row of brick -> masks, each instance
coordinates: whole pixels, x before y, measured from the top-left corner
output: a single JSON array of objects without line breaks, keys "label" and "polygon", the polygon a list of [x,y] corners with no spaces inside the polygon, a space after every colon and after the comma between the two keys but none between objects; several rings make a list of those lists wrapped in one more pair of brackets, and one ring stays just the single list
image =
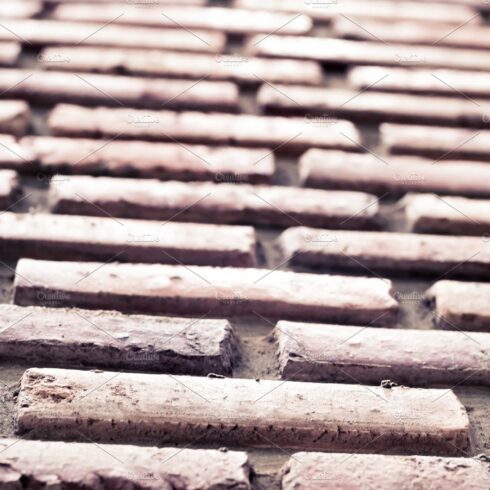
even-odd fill
[{"label": "row of brick", "polygon": [[[0,328],[0,358],[12,360],[31,359],[32,362],[44,365],[152,372],[190,375],[231,374],[236,361],[240,356],[239,345],[228,321],[201,318],[197,320],[173,317],[126,315],[109,311],[69,310],[55,306],[67,302],[69,296],[61,292],[50,294],[46,292],[38,295],[38,303],[47,302],[55,307],[24,307],[9,305],[0,306],[2,317]],[[435,330],[400,330],[381,328],[301,323],[280,321],[274,329],[280,374],[284,380],[291,381],[359,383],[378,386],[384,379],[410,386],[454,385],[465,384],[490,386],[490,333]],[[441,283],[434,287],[444,290],[445,284]]]},{"label": "row of brick", "polygon": [[[175,481],[184,482],[188,489],[209,488],[248,490],[253,488],[251,480],[252,465],[246,453],[237,451],[206,450],[174,448],[152,448],[127,445],[78,443],[28,441],[16,439],[0,439],[0,463],[4,469],[0,475],[0,484],[14,487],[23,485],[26,480],[35,485],[44,485],[48,474],[50,484],[64,485],[76,488],[95,487],[102,482],[121,487],[138,485],[153,490],[169,490],[175,487]],[[347,488],[358,490],[366,489],[366,481],[381,490],[409,487],[415,479],[425,487],[437,486],[450,490],[463,487],[482,488],[490,484],[488,464],[484,459],[475,458],[420,456],[399,456],[364,454],[298,452],[293,454],[278,476],[282,481],[281,489],[294,490]]]}]

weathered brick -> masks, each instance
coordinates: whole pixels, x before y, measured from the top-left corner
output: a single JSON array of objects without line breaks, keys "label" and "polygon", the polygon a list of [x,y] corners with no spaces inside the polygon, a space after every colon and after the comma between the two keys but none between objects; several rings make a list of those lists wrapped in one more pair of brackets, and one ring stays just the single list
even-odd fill
[{"label": "weathered brick", "polygon": [[278,357],[282,378],[291,381],[317,381],[372,384],[377,385],[386,380],[411,386],[454,385],[466,384],[490,386],[490,334],[424,330],[393,329],[283,322],[276,325],[275,334],[278,344]]},{"label": "weathered brick", "polygon": [[490,236],[490,200],[474,200],[461,197],[439,196],[431,194],[407,196],[406,203],[406,217],[413,231],[420,233],[435,233],[459,235],[471,235],[480,236],[484,239]]},{"label": "weathered brick", "polygon": [[19,171],[33,171],[36,167],[33,156],[30,150],[23,145],[21,146],[13,136],[5,134],[0,134],[0,168],[5,169],[11,169]]},{"label": "weathered brick", "polygon": [[[347,2],[318,0],[310,0],[302,3],[295,0],[235,0],[234,4],[236,7],[257,10],[271,10],[277,12],[303,13],[310,16],[317,22],[331,22],[339,17],[356,16],[364,18],[384,19],[391,22],[395,20],[411,20],[419,22],[426,22],[459,25],[463,22],[468,21],[472,23],[482,23],[481,17],[476,15],[476,11],[471,7],[463,5],[444,5],[433,2],[425,3],[422,9],[419,2],[377,0],[374,9],[371,3],[360,0],[351,0]],[[451,27],[446,26],[449,32]]]},{"label": "weathered brick", "polygon": [[293,454],[282,470],[282,490],[330,490],[344,488],[351,490],[364,490],[369,489],[386,490],[412,488],[416,485],[435,490],[455,490],[459,488],[483,489],[490,485],[489,463],[484,459],[463,457],[444,458],[429,456],[392,456],[388,455],[299,452]]},{"label": "weathered brick", "polygon": [[361,154],[313,149],[306,152],[300,159],[300,178],[305,186],[329,189],[360,190],[381,195],[389,193],[396,195],[411,191],[420,192],[436,192],[440,193],[490,197],[490,167],[485,163],[461,161],[441,161],[434,165],[435,161],[414,157],[393,156],[391,155]]},{"label": "weathered brick", "polygon": [[[42,170],[50,173],[85,174],[96,174],[132,177],[153,178],[165,180],[169,179],[226,182],[270,183],[275,170],[275,157],[269,148],[258,148],[218,147],[191,145],[183,146],[177,143],[156,143],[140,141],[98,140],[36,136],[26,136],[20,142],[23,150],[32,153],[31,157]],[[0,156],[3,150],[0,146]]]},{"label": "weathered brick", "polygon": [[17,172],[12,170],[0,170],[0,208],[5,209],[12,205],[17,197],[21,192],[20,182],[18,176]]},{"label": "weathered brick", "polygon": [[[468,102],[481,109],[481,118],[488,113],[487,101],[475,100],[475,97],[490,97],[490,75],[485,72],[446,70],[434,70],[405,68],[367,67],[355,67],[349,71],[348,79],[351,85],[363,90],[413,93],[427,96],[431,94],[458,97],[454,102],[450,103],[455,107],[462,102],[462,97],[466,97],[463,107]],[[436,110],[441,108],[439,98],[430,97],[430,102],[435,101],[438,105]],[[417,100],[427,100],[427,98],[417,97]]]},{"label": "weathered brick", "polygon": [[198,7],[166,6],[162,12],[162,6],[153,6],[149,5],[145,8],[135,5],[127,4],[122,6],[107,3],[94,9],[92,5],[79,4],[67,5],[60,5],[51,12],[50,17],[61,21],[114,22],[122,24],[151,26],[158,27],[215,30],[241,34],[268,33],[279,31],[283,34],[304,34],[310,31],[312,27],[312,20],[305,15],[292,19],[290,15],[286,14],[263,11],[257,13],[252,11],[217,7]]},{"label": "weathered brick", "polygon": [[64,22],[40,19],[3,19],[2,23],[7,29],[0,29],[0,41],[14,41],[32,45],[71,45],[102,46],[129,48],[162,49],[173,49],[181,51],[194,51],[218,53],[224,49],[225,41],[225,33],[193,30],[193,34],[183,29],[158,29],[143,27],[124,26],[110,24],[105,26],[101,29],[101,23]]},{"label": "weathered brick", "polygon": [[[271,110],[282,114],[306,112],[319,115],[326,114],[335,117],[345,117],[362,122],[381,122],[385,121],[426,124],[445,124],[457,126],[490,127],[490,121],[486,117],[490,112],[490,101],[448,97],[429,97],[417,95],[370,91],[355,91],[342,89],[296,86],[289,86],[264,84],[260,89],[257,97],[260,105],[264,110]],[[382,80],[386,73],[377,78]],[[382,73],[384,68],[379,68]]]},{"label": "weathered brick", "polygon": [[3,0],[0,6],[0,18],[29,18],[35,16],[41,12],[43,7],[42,2],[34,0],[24,0],[20,1],[16,0]]},{"label": "weathered brick", "polygon": [[386,150],[393,154],[410,154],[424,156],[436,159],[435,164],[442,160],[467,159],[490,161],[490,131],[484,130],[402,125],[385,123],[380,126],[381,143]]},{"label": "weathered brick", "polygon": [[14,66],[18,62],[21,50],[21,44],[14,42],[0,42],[0,66]]},{"label": "weathered brick", "polygon": [[375,271],[388,272],[392,274],[407,273],[423,275],[427,274],[470,278],[475,277],[490,278],[490,244],[479,237],[460,237],[433,235],[420,235],[409,233],[379,232],[363,232],[315,229],[303,227],[294,227],[283,232],[279,240],[284,256],[290,257],[289,262],[294,265],[327,266],[336,269],[356,270],[363,273]]},{"label": "weathered brick", "polygon": [[[19,407],[17,420],[20,434],[34,429],[38,437],[71,438],[82,433],[91,439],[99,441],[176,443],[181,442],[219,443],[228,445],[350,450],[455,454],[469,448],[469,421],[465,410],[452,391],[397,387],[389,390],[378,387],[368,388],[358,385],[326,384],[245,379],[214,378],[48,369],[29,369],[22,377],[18,399]],[[414,418],[400,425],[399,416],[400,409],[412,414]]]},{"label": "weathered brick", "polygon": [[88,488],[92,489],[107,488],[144,488],[150,490],[169,490],[176,488],[175,484],[182,485],[189,490],[217,488],[225,490],[250,490],[250,468],[247,456],[245,452],[194,449],[143,447],[124,445],[95,445],[82,438],[85,443],[72,443],[24,440],[20,439],[0,439],[0,485],[6,489],[55,487],[56,488]]},{"label": "weathered brick", "polygon": [[356,41],[341,39],[298,36],[278,36],[272,35],[265,38],[258,34],[250,40],[247,47],[247,54],[278,58],[289,58],[318,61],[328,64],[356,65],[419,66],[490,71],[490,53],[480,50],[461,49],[455,50],[449,47],[427,46],[412,46],[404,44],[392,44],[374,43],[367,41]]},{"label": "weathered brick", "polygon": [[24,101],[16,100],[0,100],[0,133],[12,134],[18,136],[25,134],[30,123],[31,117],[31,112],[29,106]]},{"label": "weathered brick", "polygon": [[378,201],[374,196],[364,193],[293,188],[282,186],[253,186],[245,184],[221,183],[185,183],[172,181],[166,182],[144,180],[95,177],[76,177],[58,176],[51,188],[51,202],[55,212],[69,214],[108,215],[141,219],[141,218],[162,220],[175,218],[180,221],[264,225],[284,227],[305,224],[312,226],[330,226],[350,229],[380,229]]},{"label": "weathered brick", "polygon": [[7,92],[12,96],[30,99],[43,103],[67,101],[90,104],[100,104],[122,106],[127,104],[139,107],[156,107],[161,106],[180,109],[199,108],[211,110],[238,111],[239,97],[237,86],[229,82],[212,82],[202,81],[198,83],[187,80],[165,80],[86,73],[70,73],[26,70],[0,69],[0,91]]},{"label": "weathered brick", "polygon": [[359,151],[360,136],[356,127],[348,121],[336,120],[326,127],[317,127],[307,118],[266,117],[262,116],[191,112],[147,111],[132,109],[90,108],[66,104],[59,104],[51,112],[48,121],[51,131],[57,135],[84,136],[103,136],[107,137],[122,136],[130,138],[170,141],[177,139],[184,142],[218,144],[235,144],[245,146],[269,146],[277,151],[288,152],[303,151],[311,146],[346,149]]},{"label": "weathered brick", "polygon": [[61,300],[59,306],[75,306],[94,309],[112,309],[128,312],[141,312],[147,314],[160,314],[165,313],[219,317],[251,316],[256,314],[278,318],[327,321],[358,324],[391,325],[395,322],[398,314],[398,302],[391,296],[392,284],[386,279],[306,274],[264,269],[198,267],[133,264],[113,264],[70,262],[53,262],[22,259],[18,262],[15,286],[15,303],[19,305],[44,305],[39,296],[57,293],[68,296],[69,300]]},{"label": "weathered brick", "polygon": [[[487,26],[469,25],[463,25],[454,30],[443,24],[435,22],[429,23],[406,21],[396,21],[384,22],[366,18],[358,19],[352,17],[348,18],[340,17],[334,20],[332,27],[335,36],[354,40],[405,44],[446,46],[458,48],[477,49],[488,49],[490,45],[490,30]],[[412,46],[415,54],[418,50],[419,46]]]},{"label": "weathered brick", "polygon": [[488,300],[490,292],[490,285],[485,283],[448,281],[450,280],[443,280],[435,283],[426,293],[426,297],[434,307],[436,316],[435,323],[440,327],[459,330],[485,331],[490,332],[490,308]]},{"label": "weathered brick", "polygon": [[58,47],[44,48],[39,57],[46,69],[110,73],[125,73],[133,75],[146,75],[198,79],[205,77],[210,80],[228,80],[247,85],[258,85],[265,80],[271,83],[295,83],[307,85],[319,85],[322,80],[322,70],[318,63],[311,61],[265,59],[236,54],[224,54],[212,55],[200,53],[187,53],[156,50],[130,50],[126,49],[72,46],[74,47]]},{"label": "weathered brick", "polygon": [[130,220],[118,220],[106,212],[105,217],[67,216],[44,214],[31,214],[1,213],[0,218],[0,254],[4,257],[16,258],[25,257],[56,260],[78,260],[107,261],[116,259],[123,262],[178,263],[225,266],[253,266],[255,262],[255,250],[256,244],[255,233],[252,227],[224,226],[189,224],[168,222],[164,224],[152,221]]},{"label": "weathered brick", "polygon": [[[99,368],[104,369],[161,372],[194,375],[205,375],[209,373],[230,374],[237,355],[236,342],[232,328],[226,320],[193,319],[131,315],[125,315],[114,312],[81,310],[57,308],[23,307],[11,305],[0,305],[0,358],[10,360],[29,359],[32,364]],[[57,305],[57,295],[42,298],[53,306]]]}]

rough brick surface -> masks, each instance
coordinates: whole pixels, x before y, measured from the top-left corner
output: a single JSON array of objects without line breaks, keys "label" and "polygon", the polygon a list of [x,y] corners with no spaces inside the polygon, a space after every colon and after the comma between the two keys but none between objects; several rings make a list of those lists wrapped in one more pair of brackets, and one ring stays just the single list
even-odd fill
[{"label": "rough brick surface", "polygon": [[380,126],[381,143],[387,151],[393,154],[410,154],[430,157],[436,159],[435,164],[442,160],[467,159],[490,161],[490,131],[454,128],[400,125],[385,123]]},{"label": "rough brick surface", "polygon": [[36,167],[33,156],[30,150],[23,145],[21,146],[17,141],[15,137],[7,134],[0,134],[0,169],[12,169],[20,172],[29,171],[33,171]]},{"label": "rough brick surface", "polygon": [[262,117],[250,115],[238,115],[213,113],[154,111],[145,111],[133,109],[113,109],[101,107],[93,109],[74,105],[60,104],[51,112],[48,122],[51,131],[57,135],[84,136],[100,136],[113,137],[117,135],[132,138],[172,141],[178,140],[184,142],[218,144],[234,144],[248,146],[270,146],[274,149],[284,152],[295,152],[302,151],[311,146],[357,150],[360,139],[359,132],[353,124],[347,121],[337,120],[327,127],[317,127],[306,118]]},{"label": "rough brick surface", "polygon": [[101,23],[61,22],[50,20],[26,19],[6,19],[1,22],[7,29],[0,30],[0,41],[18,41],[31,45],[68,45],[103,46],[127,48],[166,49],[173,49],[181,51],[193,51],[217,53],[223,50],[225,42],[225,33],[193,30],[193,35],[183,29],[158,29],[143,27],[124,26],[110,24],[101,29]]},{"label": "rough brick surface", "polygon": [[228,55],[224,54],[215,55],[154,50],[130,50],[124,49],[75,46],[45,48],[40,55],[46,69],[110,73],[124,73],[134,75],[148,75],[170,77],[198,79],[205,77],[210,80],[228,80],[247,85],[257,85],[266,80],[271,83],[283,83],[311,85],[319,85],[322,80],[322,68],[317,62],[294,60],[275,60],[258,58],[235,54]]},{"label": "rough brick surface", "polygon": [[250,490],[248,457],[244,452],[171,448],[141,447],[125,445],[96,445],[89,443],[71,443],[21,440],[17,439],[0,439],[0,485],[8,489],[24,488],[29,489],[48,487],[63,488],[144,488],[150,490],[173,490],[177,483],[189,490],[217,488],[225,490]]},{"label": "rough brick surface", "polygon": [[[469,421],[465,410],[451,390],[424,390],[401,387],[389,389],[375,387],[368,389],[359,385],[324,384],[245,379],[220,379],[177,376],[47,369],[30,369],[23,375],[18,398],[18,421],[20,434],[35,429],[37,436],[70,438],[82,433],[93,440],[127,442],[135,440],[162,443],[196,441],[234,445],[349,450],[364,450],[407,453],[454,454],[469,447]],[[399,410],[405,410],[413,416],[400,425]]]},{"label": "rough brick surface", "polygon": [[490,386],[490,334],[425,330],[393,329],[299,323],[281,321],[276,325],[275,334],[278,344],[278,355],[282,378],[288,380],[339,382],[350,383],[354,382],[377,385],[386,380],[409,386],[453,385],[468,384]]},{"label": "rough brick surface", "polygon": [[224,266],[253,266],[255,262],[256,239],[253,228],[179,223],[116,219],[106,212],[103,217],[65,216],[46,214],[20,214],[3,212],[0,216],[0,254],[6,258],[30,257],[40,259],[65,260],[90,260],[131,262],[179,263]]},{"label": "rough brick surface", "polygon": [[17,197],[21,192],[20,184],[17,172],[10,170],[0,170],[0,208],[5,209],[12,205],[15,201]]},{"label": "rough brick surface", "polygon": [[66,101],[90,104],[99,104],[121,106],[125,104],[140,107],[164,107],[181,109],[192,108],[212,110],[237,111],[239,103],[237,86],[229,82],[214,82],[202,81],[196,84],[187,80],[164,80],[85,73],[70,73],[47,71],[38,71],[34,73],[30,70],[0,69],[0,92],[8,91],[10,96],[31,99],[41,103]]},{"label": "rough brick surface", "polygon": [[313,149],[306,152],[300,159],[300,179],[305,186],[328,189],[361,190],[381,195],[391,194],[396,195],[412,192],[435,192],[447,194],[490,197],[490,166],[484,163],[465,161],[437,161],[419,158],[388,155],[361,154]]},{"label": "rough brick surface", "polygon": [[217,7],[210,7],[202,8],[196,7],[168,6],[163,7],[149,5],[145,8],[129,4],[121,6],[108,4],[98,6],[96,10],[90,5],[60,5],[51,13],[50,17],[61,21],[81,21],[106,23],[116,19],[114,22],[123,24],[173,28],[180,27],[191,29],[215,30],[241,34],[270,33],[279,30],[283,34],[304,34],[311,30],[312,24],[311,19],[304,15],[292,20],[290,15],[263,11],[257,13],[252,11]]},{"label": "rough brick surface", "polygon": [[[60,308],[21,307],[12,305],[0,305],[0,358],[12,360],[30,359],[32,364],[101,368],[105,369],[161,372],[204,376],[209,373],[230,374],[236,357],[236,342],[232,328],[226,320],[191,319],[134,315],[130,316],[108,311],[71,310]],[[55,296],[42,298],[55,307],[58,300]]]},{"label": "rough brick surface", "polygon": [[12,100],[2,100],[0,103],[0,133],[5,133],[20,136],[26,132],[31,120],[31,112],[29,106],[24,101]]},{"label": "rough brick surface", "polygon": [[393,456],[368,454],[322,453],[294,453],[283,469],[282,490],[332,490],[345,487],[351,490],[364,490],[369,489],[386,490],[411,488],[415,485],[433,490],[456,490],[462,487],[469,490],[480,490],[490,485],[489,463],[483,459],[458,457],[454,458],[442,458],[427,456]]},{"label": "rough brick surface", "polygon": [[325,230],[301,227],[294,227],[283,232],[279,240],[285,257],[290,257],[289,263],[313,266],[326,266],[338,269],[356,270],[361,272],[382,271],[393,274],[404,273],[468,277],[490,278],[490,242],[483,240],[479,237],[460,237],[387,232],[365,232]]},{"label": "rough brick surface", "polygon": [[[481,100],[477,101],[451,97],[430,97],[406,94],[394,94],[387,92],[362,92],[342,89],[306,87],[302,86],[288,86],[264,84],[258,92],[258,102],[264,110],[270,110],[284,114],[291,113],[296,114],[301,111],[319,115],[326,114],[335,117],[344,117],[363,122],[375,122],[386,121],[424,124],[481,127],[490,127],[490,122],[486,117],[490,112],[490,101]],[[373,84],[384,77],[389,80],[383,72],[383,68],[379,68],[382,74],[374,80]]]},{"label": "rough brick surface", "polygon": [[296,189],[280,186],[252,186],[245,184],[221,183],[201,183],[161,182],[150,180],[58,176],[51,190],[51,201],[55,212],[73,214],[106,215],[165,220],[176,216],[177,221],[187,221],[278,226],[291,226],[302,224],[313,226],[330,226],[350,229],[379,228],[379,206],[375,197],[364,193],[335,191],[331,192],[311,189]]},{"label": "rough brick surface", "polygon": [[435,233],[459,235],[471,235],[480,236],[484,239],[490,239],[490,200],[474,200],[461,197],[441,196],[430,194],[409,196],[406,200],[406,217],[413,231],[420,233]]},{"label": "rough brick surface", "polygon": [[275,171],[275,158],[270,149],[264,148],[214,147],[198,145],[188,145],[184,147],[177,143],[160,143],[140,141],[120,141],[116,139],[100,140],[35,136],[26,136],[20,142],[24,150],[31,153],[36,162],[43,171],[55,173],[78,174],[95,174],[147,178],[189,180],[209,180],[217,182],[236,182],[269,183]]},{"label": "rough brick surface", "polygon": [[254,316],[259,315],[291,319],[316,320],[359,324],[390,325],[395,322],[398,312],[398,303],[391,295],[392,286],[390,281],[374,278],[304,274],[263,269],[193,267],[137,264],[112,264],[38,261],[23,259],[18,262],[15,286],[15,303],[21,305],[43,305],[42,295],[61,293],[70,299],[60,300],[60,306],[76,306],[93,309],[106,308],[129,312],[142,312],[146,314],[159,314],[166,313],[192,315],[208,315],[212,317]]},{"label": "rough brick surface", "polygon": [[490,306],[488,300],[490,292],[490,285],[485,283],[469,282],[462,282],[443,280],[435,283],[426,293],[426,297],[433,305],[435,312],[435,323],[440,327],[456,330],[460,330],[485,331],[490,332]]}]

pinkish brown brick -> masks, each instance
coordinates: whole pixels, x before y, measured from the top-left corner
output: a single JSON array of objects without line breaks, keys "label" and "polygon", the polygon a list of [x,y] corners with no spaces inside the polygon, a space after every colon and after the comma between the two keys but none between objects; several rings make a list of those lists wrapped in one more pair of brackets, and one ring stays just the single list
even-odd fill
[{"label": "pinkish brown brick", "polygon": [[[191,443],[198,439],[200,443],[216,443],[234,446],[277,447],[342,450],[363,450],[426,454],[454,454],[469,449],[469,421],[465,410],[452,391],[396,387],[389,390],[378,387],[367,388],[359,385],[325,384],[263,380],[158,375],[49,369],[30,369],[23,374],[18,397],[18,429],[21,434],[34,430],[37,437],[64,438],[79,437],[80,432],[92,440],[126,442]],[[401,410],[413,415],[401,425],[399,415]]]},{"label": "pinkish brown brick", "polygon": [[12,169],[20,172],[27,171],[32,171],[36,168],[36,164],[34,160],[34,156],[30,150],[23,145],[20,145],[17,141],[15,137],[5,134],[0,134],[0,168],[5,169]]},{"label": "pinkish brown brick", "polygon": [[0,5],[0,17],[5,18],[28,18],[32,17],[41,13],[43,6],[41,1],[31,0],[24,0],[20,2],[15,0],[4,0]]},{"label": "pinkish brown brick", "polygon": [[17,172],[12,170],[0,170],[0,208],[5,209],[13,205],[21,191],[20,181]]},{"label": "pinkish brown brick", "polygon": [[31,112],[29,106],[24,101],[16,100],[2,100],[0,103],[0,133],[12,134],[16,136],[21,136],[26,132],[31,120]]}]

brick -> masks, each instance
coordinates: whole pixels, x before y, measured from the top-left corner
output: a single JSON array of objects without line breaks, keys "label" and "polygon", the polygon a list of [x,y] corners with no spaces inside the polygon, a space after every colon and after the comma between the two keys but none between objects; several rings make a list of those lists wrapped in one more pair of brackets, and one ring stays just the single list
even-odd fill
[{"label": "brick", "polygon": [[130,179],[59,176],[51,187],[51,202],[55,212],[68,214],[105,215],[162,220],[175,218],[181,221],[265,225],[281,227],[308,223],[312,226],[326,225],[343,228],[357,228],[380,229],[378,201],[375,197],[365,193],[292,188],[283,186],[253,186],[245,184],[221,183],[185,183],[172,181],[164,182]]},{"label": "brick", "polygon": [[240,490],[247,490],[251,488],[249,477],[250,469],[247,456],[245,452],[195,449],[143,447],[124,445],[95,445],[91,443],[72,443],[22,440],[18,439],[0,439],[0,464],[2,468],[0,475],[0,485],[6,488],[41,488],[45,486],[54,486],[60,488],[103,488],[109,486],[113,488],[144,488],[150,490],[170,490],[181,483],[189,490],[213,488]]},{"label": "brick", "polygon": [[140,141],[99,140],[34,136],[26,136],[19,142],[24,150],[30,152],[41,170],[51,173],[110,175],[128,177],[187,180],[209,180],[219,182],[234,182],[267,183],[271,181],[275,171],[275,158],[270,149],[264,148],[215,147],[198,145],[182,145],[178,143],[156,143]]},{"label": "brick", "polygon": [[[326,64],[341,65],[371,65],[398,66],[402,65],[460,69],[490,71],[490,53],[479,50],[461,49],[455,50],[449,47],[427,46],[412,46],[404,44],[391,44],[375,43],[367,41],[356,41],[341,39],[298,36],[278,36],[272,35],[265,38],[259,34],[250,40],[247,46],[246,54],[277,58],[287,58],[319,61]],[[424,8],[419,10],[424,13]]]},{"label": "brick", "polygon": [[490,243],[484,241],[479,237],[460,237],[433,235],[420,235],[408,233],[339,231],[296,227],[283,232],[279,240],[285,257],[290,257],[290,263],[295,265],[322,266],[359,271],[363,273],[375,271],[388,272],[392,274],[407,273],[423,275],[435,275],[488,278],[490,274]]},{"label": "brick", "polygon": [[16,65],[19,59],[20,54],[21,50],[21,44],[14,42],[0,42],[0,66],[12,66]]},{"label": "brick", "polygon": [[17,197],[21,192],[20,184],[17,172],[12,170],[0,170],[0,209],[4,209],[14,204],[14,202]]},{"label": "brick", "polygon": [[[482,23],[481,17],[476,15],[476,11],[471,7],[463,5],[444,5],[433,2],[425,2],[422,9],[420,3],[407,1],[389,1],[377,0],[375,9],[370,3],[359,0],[351,0],[347,2],[312,1],[302,2],[295,0],[235,0],[234,5],[239,8],[246,8],[256,10],[270,10],[277,12],[303,13],[312,17],[318,23],[329,23],[342,16],[355,16],[366,18],[382,19],[391,22],[395,20],[413,20],[421,23],[426,22],[459,25],[469,19],[471,23]],[[446,25],[448,32],[452,29]]]},{"label": "brick", "polygon": [[[447,46],[456,48],[479,49],[488,49],[490,45],[490,30],[487,26],[471,25],[464,25],[454,31],[446,25],[435,22],[431,23],[404,21],[396,21],[384,22],[365,18],[359,19],[351,17],[349,19],[340,17],[334,21],[332,26],[333,34],[337,37],[362,41],[368,41],[405,44],[416,45],[428,45]],[[419,50],[418,46],[413,46],[414,54]]]},{"label": "brick", "polygon": [[43,305],[42,296],[55,292],[70,297],[66,301],[61,299],[59,306],[74,306],[93,309],[101,308],[149,314],[162,314],[209,315],[213,317],[230,317],[259,315],[289,319],[317,320],[359,324],[390,325],[397,321],[398,303],[391,295],[392,285],[390,281],[374,278],[306,274],[264,269],[225,268],[172,266],[135,264],[105,264],[97,263],[36,261],[22,258],[18,263],[15,290],[15,303],[19,305]]},{"label": "brick", "polygon": [[349,490],[363,490],[367,489],[390,490],[394,488],[411,488],[415,483],[422,488],[430,488],[435,490],[465,488],[482,489],[490,485],[489,466],[485,459],[463,457],[443,458],[431,456],[400,456],[365,454],[315,453],[298,452],[293,454],[282,470],[282,490],[329,490],[341,488],[349,488]]},{"label": "brick", "polygon": [[412,230],[418,233],[436,233],[458,235],[472,235],[485,237],[490,236],[490,200],[474,200],[461,197],[439,196],[428,194],[410,196],[405,200],[407,220]]},{"label": "brick", "polygon": [[372,154],[361,154],[313,149],[306,152],[300,159],[300,179],[305,186],[329,189],[360,190],[381,195],[391,194],[396,195],[411,191],[418,192],[437,192],[446,194],[490,197],[490,167],[484,163],[464,161],[446,161],[436,162],[416,157],[408,157],[387,155],[379,156]]},{"label": "brick", "polygon": [[167,51],[107,48],[75,46],[73,47],[57,47],[45,48],[41,53],[39,58],[47,69],[73,71],[100,72],[105,73],[158,76],[197,79],[205,78],[211,80],[227,80],[246,85],[257,85],[266,80],[272,83],[295,83],[307,85],[319,85],[322,81],[322,68],[317,62],[294,60],[276,60],[251,57],[237,54],[211,55],[199,53],[187,53]]},{"label": "brick", "polygon": [[53,260],[107,261],[116,259],[121,262],[180,263],[225,266],[241,265],[246,267],[255,265],[255,233],[252,227],[240,227],[188,224],[168,222],[164,224],[152,221],[130,220],[118,220],[106,212],[105,217],[66,216],[46,214],[31,214],[1,213],[0,218],[0,253],[5,257],[15,258],[26,257]]},{"label": "brick", "polygon": [[5,18],[29,18],[34,16],[38,14],[42,11],[42,3],[38,1],[32,0],[14,1],[16,0],[4,0],[0,5],[0,17]]},{"label": "brick", "polygon": [[[147,8],[148,6],[161,5],[171,5],[175,4],[180,5],[186,5],[203,6],[207,4],[207,0],[131,0],[128,4],[138,5]],[[121,0],[44,0],[45,3],[50,4],[74,4],[81,3],[85,4],[89,3],[96,4],[105,4],[116,3],[121,4]],[[478,0],[464,0],[467,1],[480,1]],[[455,0],[449,0],[452,1],[457,1]]]},{"label": "brick", "polygon": [[466,97],[466,101],[481,109],[483,115],[487,114],[486,102],[473,99],[476,97],[490,98],[490,75],[482,72],[447,70],[430,70],[407,68],[401,68],[389,69],[385,67],[357,67],[350,70],[348,77],[350,84],[360,89],[365,90],[414,93],[413,94],[427,95],[431,94],[458,97],[452,104],[456,106],[462,102],[461,97]]},{"label": "brick", "polygon": [[107,75],[102,74],[53,72],[28,70],[0,69],[0,91],[8,91],[11,96],[25,98],[44,103],[70,101],[86,104],[100,104],[121,106],[127,104],[139,107],[149,107],[162,106],[179,109],[198,108],[212,110],[237,111],[239,106],[239,94],[236,86],[229,82],[212,82],[202,81],[197,83],[186,80],[165,80]]},{"label": "brick", "polygon": [[310,18],[304,15],[292,20],[290,15],[263,11],[259,12],[235,9],[215,7],[208,7],[202,8],[196,7],[168,6],[162,11],[162,7],[149,5],[145,8],[129,4],[124,6],[107,4],[99,5],[95,10],[91,4],[75,4],[71,5],[61,5],[54,9],[49,17],[63,21],[81,21],[107,23],[111,21],[122,24],[172,28],[179,27],[190,29],[214,30],[240,34],[269,33],[279,30],[283,34],[304,34],[311,30],[312,22]]},{"label": "brick", "polygon": [[381,143],[386,151],[393,154],[406,154],[417,155],[436,159],[435,163],[444,160],[460,159],[490,161],[490,130],[475,130],[469,129],[400,125],[384,123],[380,127],[380,133]]},{"label": "brick", "polygon": [[18,136],[24,135],[30,125],[31,113],[29,106],[24,101],[16,100],[0,100],[0,134],[3,133],[12,134]]},{"label": "brick", "polygon": [[435,311],[435,322],[439,327],[458,330],[462,329],[470,331],[483,331],[490,332],[490,310],[488,299],[490,292],[490,285],[485,283],[469,282],[462,282],[443,280],[435,283],[426,293],[426,297],[431,303]]},{"label": "brick", "polygon": [[[430,97],[406,94],[394,94],[387,92],[364,91],[364,92],[341,89],[297,86],[288,86],[264,84],[260,89],[257,97],[260,106],[265,110],[269,110],[283,114],[303,112],[320,115],[325,114],[335,117],[345,117],[361,122],[382,122],[386,121],[425,124],[482,127],[490,127],[490,122],[486,116],[490,111],[490,101],[480,100],[468,100],[464,98],[444,97]],[[377,78],[382,78],[385,74]]]},{"label": "brick", "polygon": [[278,345],[278,358],[282,378],[291,381],[316,381],[371,384],[379,385],[383,379],[410,386],[453,385],[465,384],[490,386],[490,334],[441,331],[375,328],[350,326],[296,323],[280,321],[275,330],[275,335]]},{"label": "brick", "polygon": [[183,29],[158,29],[143,27],[126,26],[110,24],[101,29],[101,23],[61,22],[50,20],[28,19],[6,19],[1,22],[7,29],[0,30],[0,41],[21,41],[26,44],[38,46],[55,45],[77,45],[111,47],[153,49],[174,49],[180,51],[193,51],[219,53],[224,49],[225,39],[224,33],[193,30],[193,35]]},{"label": "brick", "polygon": [[[20,307],[12,305],[0,305],[0,358],[10,360],[29,359],[34,364],[107,369],[158,372],[194,375],[205,375],[209,373],[230,374],[236,357],[236,341],[232,328],[226,320],[193,319],[133,315],[125,315],[114,312],[65,309],[61,308]],[[43,298],[54,306],[57,300],[54,296]]]},{"label": "brick", "polygon": [[119,108],[115,109],[100,107],[92,109],[68,104],[59,104],[51,111],[48,122],[51,132],[56,135],[113,137],[117,135],[126,138],[147,139],[165,141],[177,139],[182,142],[216,144],[235,144],[245,146],[269,146],[277,151],[288,152],[300,152],[311,146],[358,150],[360,136],[356,127],[348,121],[336,120],[328,127],[317,127],[306,118],[267,117],[263,116],[189,112],[149,111]]},{"label": "brick", "polygon": [[0,169],[11,169],[19,171],[30,171],[34,170],[36,166],[33,158],[33,154],[23,145],[21,146],[13,136],[5,134],[0,134]]},{"label": "brick", "polygon": [[[270,380],[201,378],[196,377],[48,369],[29,369],[22,377],[19,394],[18,427],[21,434],[34,429],[37,437],[69,438],[82,433],[91,439],[99,441],[176,443],[181,442],[219,443],[234,446],[282,447],[320,449],[370,450],[375,451],[454,454],[469,447],[469,420],[463,407],[451,390],[428,390],[400,387],[389,390],[377,387],[368,390],[360,385],[319,384]],[[398,415],[401,409],[418,415],[416,419],[400,425]]]}]

